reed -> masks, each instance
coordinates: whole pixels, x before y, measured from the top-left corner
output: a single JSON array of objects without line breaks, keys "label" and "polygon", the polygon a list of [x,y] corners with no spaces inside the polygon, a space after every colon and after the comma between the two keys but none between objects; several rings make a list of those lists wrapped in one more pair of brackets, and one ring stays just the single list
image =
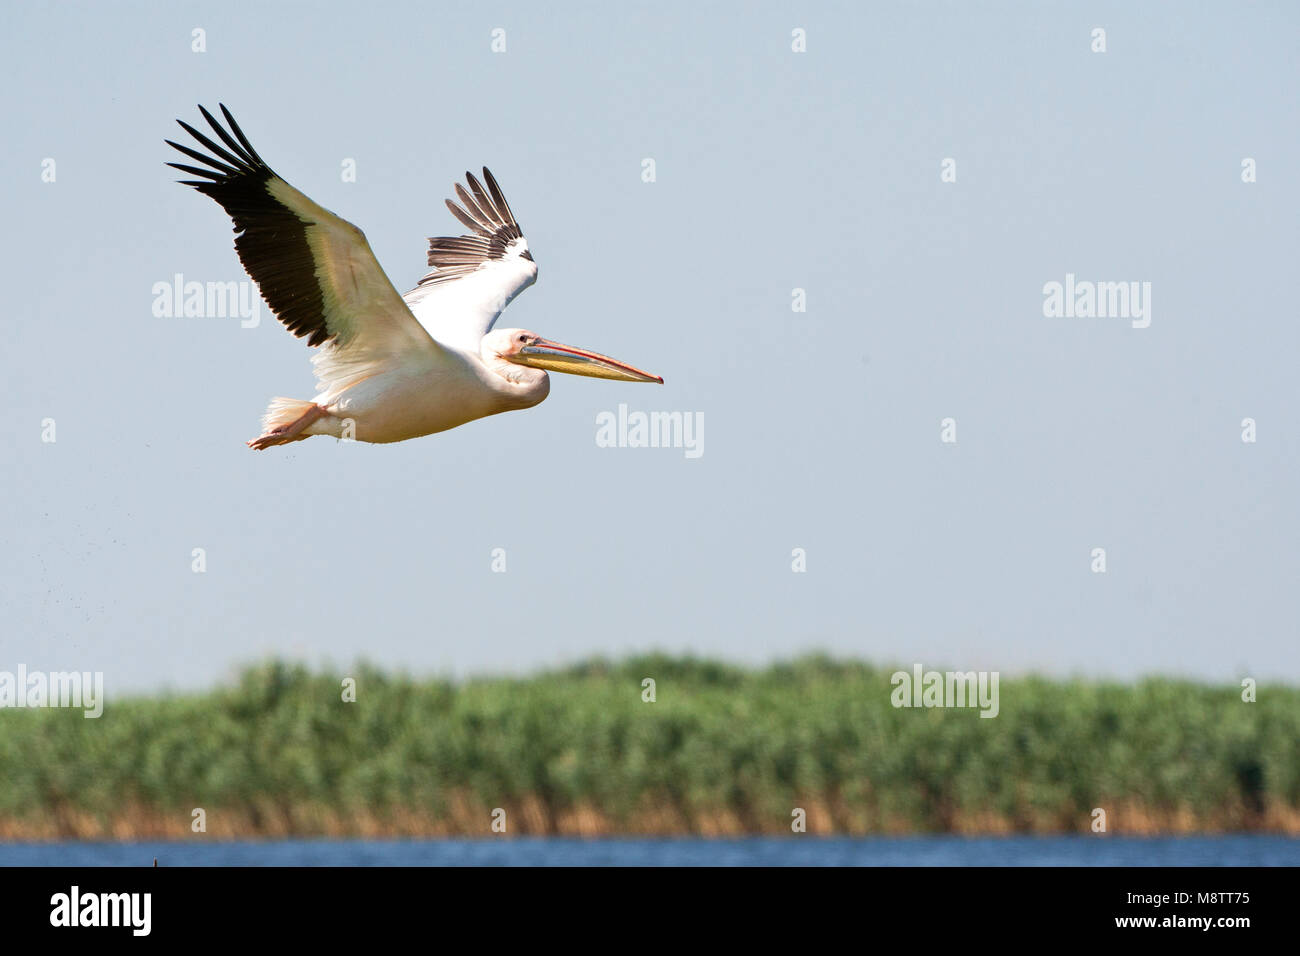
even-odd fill
[{"label": "reed", "polygon": [[[248,668],[235,685],[200,694],[110,700],[97,721],[66,710],[0,710],[0,839],[191,837],[192,809],[205,809],[208,837],[317,835],[489,835],[493,809],[505,809],[508,834],[790,833],[793,810],[803,808],[811,833],[1006,832],[1089,832],[1094,808],[1104,809],[1111,833],[1267,830],[1300,833],[1300,689],[1265,686],[1254,703],[1243,703],[1240,688],[1154,678],[1131,684],[1031,677],[1001,680],[999,715],[988,720],[973,709],[904,709],[891,706],[891,669],[816,655],[752,671],[708,660],[652,655],[615,662],[599,660],[522,679],[413,680],[364,665],[345,672],[356,679],[357,701],[342,701],[342,673],[320,673],[276,661]],[[642,701],[642,679],[656,680],[656,702]]]}]

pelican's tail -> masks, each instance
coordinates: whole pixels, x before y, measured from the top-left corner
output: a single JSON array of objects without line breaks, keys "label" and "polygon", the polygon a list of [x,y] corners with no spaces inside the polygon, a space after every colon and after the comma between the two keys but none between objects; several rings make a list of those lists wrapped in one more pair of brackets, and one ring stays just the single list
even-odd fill
[{"label": "pelican's tail", "polygon": [[301,440],[311,436],[306,430],[315,421],[326,414],[325,410],[312,401],[276,397],[271,402],[263,418],[262,435],[246,444],[258,451],[272,446]]}]

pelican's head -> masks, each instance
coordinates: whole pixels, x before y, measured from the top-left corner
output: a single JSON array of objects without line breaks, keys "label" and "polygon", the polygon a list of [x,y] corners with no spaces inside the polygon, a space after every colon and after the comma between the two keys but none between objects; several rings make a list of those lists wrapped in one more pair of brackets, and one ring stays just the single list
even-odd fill
[{"label": "pelican's head", "polygon": [[485,336],[482,343],[482,351],[485,358],[494,358],[517,365],[548,371],[553,371],[623,381],[664,383],[662,378],[598,353],[548,340],[531,331],[519,329],[499,329]]}]

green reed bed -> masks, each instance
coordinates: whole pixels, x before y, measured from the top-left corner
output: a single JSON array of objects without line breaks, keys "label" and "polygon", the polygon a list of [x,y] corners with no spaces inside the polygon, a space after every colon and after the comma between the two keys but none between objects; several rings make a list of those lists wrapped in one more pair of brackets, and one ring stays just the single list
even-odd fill
[{"label": "green reed bed", "polygon": [[[1155,679],[1129,684],[1023,678],[1000,680],[998,717],[981,719],[978,709],[892,707],[890,669],[819,657],[753,670],[688,658],[649,656],[613,663],[597,661],[524,679],[414,680],[363,667],[328,675],[277,662],[249,668],[235,686],[196,695],[108,699],[102,718],[89,720],[72,710],[0,710],[0,837],[190,835],[193,809],[204,808],[209,835],[461,833],[491,836],[491,810],[505,809],[508,833],[791,832],[792,810],[804,809],[809,832],[1090,832],[1095,807],[1106,811],[1108,832],[1269,829],[1300,832],[1300,689],[1262,685],[1255,703],[1242,702],[1240,688]],[[342,701],[343,677],[356,680],[356,702]],[[643,701],[644,678],[656,681],[654,703]]]}]

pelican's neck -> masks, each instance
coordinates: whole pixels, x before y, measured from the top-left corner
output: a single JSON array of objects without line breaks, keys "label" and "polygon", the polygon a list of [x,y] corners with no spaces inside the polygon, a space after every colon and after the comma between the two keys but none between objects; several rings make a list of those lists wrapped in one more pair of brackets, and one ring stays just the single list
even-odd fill
[{"label": "pelican's neck", "polygon": [[481,360],[496,392],[509,400],[511,407],[530,407],[543,401],[549,393],[549,376],[546,371],[513,363],[493,354],[481,356]]}]

